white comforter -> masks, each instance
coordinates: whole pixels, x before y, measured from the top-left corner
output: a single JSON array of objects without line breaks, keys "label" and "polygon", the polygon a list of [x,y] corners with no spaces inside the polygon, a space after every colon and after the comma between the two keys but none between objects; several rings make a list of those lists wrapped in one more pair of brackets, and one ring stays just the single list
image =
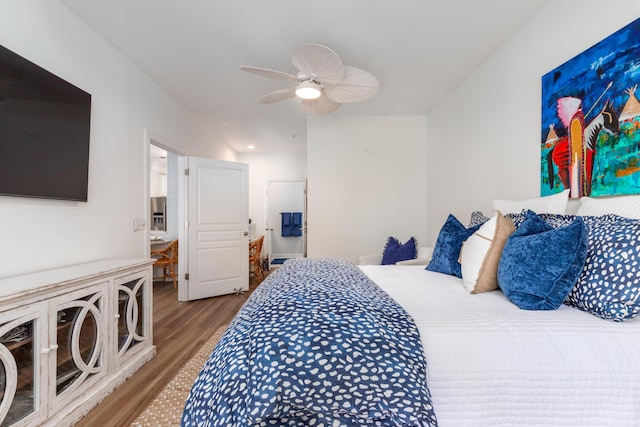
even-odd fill
[{"label": "white comforter", "polygon": [[359,267],[410,313],[420,329],[427,362],[427,378],[440,427],[485,426],[640,426],[640,318],[616,324],[567,306],[554,311],[523,311],[507,300],[501,291],[473,295],[466,293],[460,279],[424,270],[424,266],[387,266],[367,265]]}]

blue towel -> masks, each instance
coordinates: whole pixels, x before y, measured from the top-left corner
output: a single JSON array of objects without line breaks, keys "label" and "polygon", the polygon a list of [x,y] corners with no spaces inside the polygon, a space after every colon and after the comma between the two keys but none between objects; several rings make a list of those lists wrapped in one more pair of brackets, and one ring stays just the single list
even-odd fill
[{"label": "blue towel", "polygon": [[292,229],[291,220],[292,214],[289,212],[282,212],[281,215],[281,236],[284,237],[291,237],[292,235]]},{"label": "blue towel", "polygon": [[291,214],[292,218],[292,224],[291,228],[292,228],[291,236],[295,237],[299,237],[302,236],[302,213],[300,212],[294,212]]}]

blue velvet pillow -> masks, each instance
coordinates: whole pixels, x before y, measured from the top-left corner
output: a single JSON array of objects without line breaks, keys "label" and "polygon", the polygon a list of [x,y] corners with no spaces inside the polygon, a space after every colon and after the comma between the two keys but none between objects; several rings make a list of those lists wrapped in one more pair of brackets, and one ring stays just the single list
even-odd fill
[{"label": "blue velvet pillow", "polygon": [[440,231],[436,242],[431,260],[425,269],[430,271],[442,273],[462,278],[461,266],[458,260],[463,242],[476,231],[479,229],[482,224],[478,224],[473,227],[467,228],[457,220],[454,216],[450,214]]},{"label": "blue velvet pillow", "polygon": [[508,239],[503,250],[498,269],[498,284],[508,299],[522,309],[533,310],[552,310],[560,307],[578,281],[586,259],[588,242],[587,229],[582,219],[578,217],[566,226],[554,228],[532,211],[528,211],[522,224]]},{"label": "blue velvet pillow", "polygon": [[[581,216],[588,231],[588,249],[585,263],[577,283],[572,289],[564,303],[608,320],[621,321],[633,318],[640,314],[640,220],[621,217],[613,214],[596,216]],[[574,221],[578,216],[574,215],[540,214],[539,216],[555,228],[565,226]]]},{"label": "blue velvet pillow", "polygon": [[400,261],[404,261],[414,259],[416,258],[417,250],[417,243],[415,238],[411,237],[406,243],[402,244],[395,237],[389,237],[384,249],[381,265],[387,265],[394,264]]}]

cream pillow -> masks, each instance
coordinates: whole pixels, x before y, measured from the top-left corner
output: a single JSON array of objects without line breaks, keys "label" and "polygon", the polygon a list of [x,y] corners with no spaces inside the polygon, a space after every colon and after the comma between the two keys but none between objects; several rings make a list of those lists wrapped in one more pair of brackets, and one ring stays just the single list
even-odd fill
[{"label": "cream pillow", "polygon": [[503,214],[514,213],[520,213],[524,210],[532,210],[537,213],[564,214],[566,209],[570,189],[553,195],[519,201],[507,200],[493,200],[493,209],[499,211]]},{"label": "cream pillow", "polygon": [[501,254],[507,239],[516,229],[511,219],[505,217],[499,211],[463,243],[460,258],[463,283],[468,293],[480,293],[498,289],[497,272]]},{"label": "cream pillow", "polygon": [[640,219],[640,196],[622,196],[609,198],[597,199],[586,197],[580,198],[577,214],[581,216],[598,216],[608,214],[613,214],[627,218]]},{"label": "cream pillow", "polygon": [[417,256],[415,259],[397,262],[396,265],[427,265],[431,259],[433,251],[433,247],[417,247]]}]

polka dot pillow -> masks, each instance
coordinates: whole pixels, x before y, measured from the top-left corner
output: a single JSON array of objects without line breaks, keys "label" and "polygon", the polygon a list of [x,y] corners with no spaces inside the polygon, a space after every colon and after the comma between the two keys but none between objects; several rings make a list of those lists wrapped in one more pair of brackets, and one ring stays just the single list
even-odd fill
[{"label": "polka dot pillow", "polygon": [[[629,219],[610,214],[601,216],[582,216],[588,230],[588,248],[586,261],[577,283],[567,297],[565,304],[573,306],[602,318],[615,321],[621,321],[635,317],[640,311],[640,220]],[[577,217],[570,215],[549,215],[541,214],[543,218],[554,227],[565,225]]]},{"label": "polka dot pillow", "polygon": [[470,216],[470,220],[467,228],[471,228],[486,223],[490,218],[486,216],[480,211],[473,211]]}]

